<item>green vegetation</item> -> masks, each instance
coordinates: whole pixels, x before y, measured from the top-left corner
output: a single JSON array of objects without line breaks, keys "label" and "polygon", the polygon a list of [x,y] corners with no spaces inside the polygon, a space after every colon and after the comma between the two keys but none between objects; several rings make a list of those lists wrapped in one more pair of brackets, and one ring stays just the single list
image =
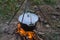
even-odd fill
[{"label": "green vegetation", "polygon": [[[20,3],[24,0],[20,1],[22,0],[0,0],[0,18],[4,19],[2,18],[6,19],[10,19],[12,15],[13,15],[16,10],[18,10]],[[56,0],[43,0],[44,1],[41,0],[31,0],[32,3],[36,5],[37,5],[43,4],[43,1],[47,4],[54,5],[56,2]]]},{"label": "green vegetation", "polygon": [[37,5],[44,4],[52,5],[56,5],[56,1],[58,0],[32,0],[33,3]]},{"label": "green vegetation", "polygon": [[10,18],[14,13],[17,9],[18,11],[19,4],[18,6],[19,1],[15,0],[0,0],[0,18],[4,19],[2,18],[6,19],[10,19]]},{"label": "green vegetation", "polygon": [[32,0],[33,4],[38,5],[43,4],[42,0],[33,0],[33,2]]},{"label": "green vegetation", "polygon": [[49,5],[56,5],[56,0],[44,0],[45,3]]}]

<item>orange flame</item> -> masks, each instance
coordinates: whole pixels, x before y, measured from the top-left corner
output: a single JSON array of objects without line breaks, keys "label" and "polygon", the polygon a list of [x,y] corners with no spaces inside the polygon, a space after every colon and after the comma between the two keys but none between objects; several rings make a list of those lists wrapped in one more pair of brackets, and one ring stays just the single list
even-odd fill
[{"label": "orange flame", "polygon": [[18,33],[22,36],[26,36],[31,40],[32,40],[34,33],[35,32],[30,31],[26,31],[21,28],[21,24],[19,23],[18,22],[17,28],[17,32],[15,33]]}]

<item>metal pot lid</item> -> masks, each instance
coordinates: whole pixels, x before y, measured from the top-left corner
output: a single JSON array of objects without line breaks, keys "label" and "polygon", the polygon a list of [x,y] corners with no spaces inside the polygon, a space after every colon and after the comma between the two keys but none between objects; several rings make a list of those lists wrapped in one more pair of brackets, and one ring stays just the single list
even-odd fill
[{"label": "metal pot lid", "polygon": [[[29,12],[21,15],[20,15],[18,19],[18,21],[25,24],[30,25],[31,23],[34,24],[38,21],[38,16],[36,14],[30,13]],[[22,17],[23,18],[23,22],[22,19]],[[24,19],[23,16],[23,15],[24,15]]]}]

